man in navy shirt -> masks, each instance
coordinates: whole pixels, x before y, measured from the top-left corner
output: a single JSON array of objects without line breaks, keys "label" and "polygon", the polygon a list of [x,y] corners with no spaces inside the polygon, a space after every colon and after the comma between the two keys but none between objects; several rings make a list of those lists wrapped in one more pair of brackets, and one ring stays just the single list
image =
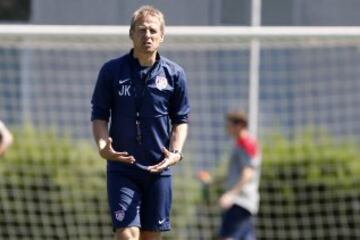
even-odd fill
[{"label": "man in navy shirt", "polygon": [[[133,44],[133,49],[127,54],[119,58],[108,61],[101,68],[92,98],[92,122],[93,134],[101,157],[107,160],[107,186],[110,210],[116,239],[131,239],[154,240],[161,239],[161,231],[170,231],[171,187],[171,173],[169,167],[174,165],[182,159],[182,150],[187,136],[189,107],[187,94],[186,77],[183,69],[175,63],[159,55],[158,49],[164,38],[164,18],[162,13],[156,8],[149,6],[143,6],[133,13],[129,34]],[[110,119],[110,128],[108,125]]]}]

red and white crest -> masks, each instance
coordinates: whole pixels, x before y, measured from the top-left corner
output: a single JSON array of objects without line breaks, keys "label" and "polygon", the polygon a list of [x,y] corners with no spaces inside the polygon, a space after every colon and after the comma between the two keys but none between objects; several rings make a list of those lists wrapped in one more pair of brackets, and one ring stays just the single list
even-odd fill
[{"label": "red and white crest", "polygon": [[122,210],[115,211],[115,218],[119,221],[121,222],[124,218],[125,217],[125,213],[124,210],[120,209]]},{"label": "red and white crest", "polygon": [[155,80],[155,83],[158,90],[162,90],[166,88],[168,84],[168,83],[167,79],[163,76],[157,76]]}]

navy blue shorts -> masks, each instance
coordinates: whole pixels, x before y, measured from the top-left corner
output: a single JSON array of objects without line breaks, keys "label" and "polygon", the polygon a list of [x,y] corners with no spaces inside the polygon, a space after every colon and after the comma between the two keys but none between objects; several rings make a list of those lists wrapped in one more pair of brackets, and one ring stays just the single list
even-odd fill
[{"label": "navy blue shorts", "polygon": [[162,176],[158,174],[153,174],[142,171],[133,173],[131,172],[107,171],[107,187],[109,204],[113,227],[113,229],[136,226],[147,231],[168,231],[171,229],[170,218],[170,213],[172,197],[171,176]]},{"label": "navy blue shorts", "polygon": [[255,234],[254,227],[252,221],[252,217],[251,213],[247,210],[237,205],[233,205],[231,208],[224,212],[222,217],[222,221],[219,235],[223,238],[230,238],[238,240],[255,240]]}]

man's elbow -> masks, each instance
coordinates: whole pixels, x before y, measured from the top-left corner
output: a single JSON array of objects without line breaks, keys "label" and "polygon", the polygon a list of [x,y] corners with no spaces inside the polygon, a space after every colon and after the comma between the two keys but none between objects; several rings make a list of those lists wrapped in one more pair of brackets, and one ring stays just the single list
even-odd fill
[{"label": "man's elbow", "polygon": [[187,132],[188,130],[188,123],[179,123],[174,125],[173,124],[173,129],[176,131]]}]

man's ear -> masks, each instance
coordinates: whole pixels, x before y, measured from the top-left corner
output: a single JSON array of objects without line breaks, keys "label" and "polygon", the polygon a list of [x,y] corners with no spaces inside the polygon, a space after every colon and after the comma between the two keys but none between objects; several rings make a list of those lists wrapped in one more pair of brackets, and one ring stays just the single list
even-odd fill
[{"label": "man's ear", "polygon": [[129,37],[132,41],[133,39],[133,32],[130,28],[129,33]]}]

